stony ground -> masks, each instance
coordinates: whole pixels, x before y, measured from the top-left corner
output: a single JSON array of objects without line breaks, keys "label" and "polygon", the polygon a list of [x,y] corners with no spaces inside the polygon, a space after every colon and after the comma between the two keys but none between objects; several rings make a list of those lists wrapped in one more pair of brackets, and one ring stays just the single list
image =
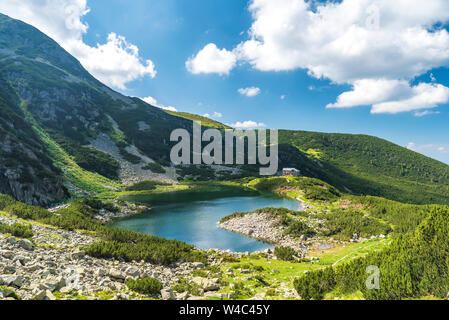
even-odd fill
[{"label": "stony ground", "polygon": [[[97,240],[95,237],[75,231],[67,231],[34,224],[32,226],[34,234],[32,241],[25,239],[17,239],[11,236],[0,234],[0,299],[13,299],[17,295],[22,299],[42,299],[46,300],[61,299],[140,299],[144,297],[128,290],[124,282],[129,278],[153,277],[161,281],[164,287],[160,297],[164,299],[189,299],[189,294],[176,294],[170,289],[177,281],[179,277],[191,277],[193,270],[204,267],[203,263],[195,263],[181,262],[169,267],[158,266],[142,262],[127,263],[115,260],[99,259],[87,256],[80,248]],[[202,291],[216,291],[219,287],[210,286],[213,280],[205,279],[195,279],[203,286]],[[0,223],[11,224],[21,222],[11,218],[0,216]]]},{"label": "stony ground", "polygon": [[307,247],[306,247],[305,242],[299,239],[295,239],[288,235],[284,235],[284,230],[278,223],[276,219],[270,218],[266,213],[251,213],[241,217],[236,217],[221,223],[218,226],[223,229],[233,232],[242,234],[256,239],[275,244],[279,246],[291,247],[301,255],[305,255]]}]

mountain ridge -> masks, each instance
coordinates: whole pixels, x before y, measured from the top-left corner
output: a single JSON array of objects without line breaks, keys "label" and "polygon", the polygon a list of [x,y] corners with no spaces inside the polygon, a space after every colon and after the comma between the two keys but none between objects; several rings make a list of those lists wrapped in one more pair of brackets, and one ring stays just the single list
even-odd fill
[{"label": "mountain ridge", "polygon": [[[65,197],[99,192],[120,187],[123,182],[131,183],[149,179],[174,181],[175,169],[180,176],[202,179],[227,179],[252,175],[259,171],[244,165],[236,168],[238,174],[223,173],[226,168],[172,168],[168,157],[173,143],[169,141],[171,130],[181,128],[192,131],[192,120],[206,119],[192,114],[169,112],[148,104],[138,98],[125,96],[104,85],[89,74],[78,61],[52,40],[34,27],[0,14],[0,104],[0,147],[2,151],[0,161],[0,192],[12,195],[17,199],[28,203],[46,205]],[[379,138],[364,135],[337,134],[287,130],[279,130],[279,153],[280,167],[297,167],[305,175],[323,180],[345,192],[381,196],[394,200],[418,203],[449,203],[449,166]],[[11,149],[9,141],[16,141],[16,150],[21,150],[21,154],[33,153],[35,161],[17,162],[18,157]],[[226,125],[210,119],[209,126],[227,129]]]}]

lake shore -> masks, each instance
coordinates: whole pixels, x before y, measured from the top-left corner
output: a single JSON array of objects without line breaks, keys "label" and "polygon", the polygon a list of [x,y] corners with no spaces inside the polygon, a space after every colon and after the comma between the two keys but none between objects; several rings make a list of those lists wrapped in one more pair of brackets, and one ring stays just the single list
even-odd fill
[{"label": "lake shore", "polygon": [[306,255],[307,249],[305,242],[300,239],[296,239],[288,235],[284,234],[284,229],[279,225],[277,220],[270,217],[264,213],[250,213],[241,217],[237,217],[218,223],[218,227],[225,230],[244,235],[248,237],[276,245],[277,246],[289,247],[295,250],[301,258]]}]

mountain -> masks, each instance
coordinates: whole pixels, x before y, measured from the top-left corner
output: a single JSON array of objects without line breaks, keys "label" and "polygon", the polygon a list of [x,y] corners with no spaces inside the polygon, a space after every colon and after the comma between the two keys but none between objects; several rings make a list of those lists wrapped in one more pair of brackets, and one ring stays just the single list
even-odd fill
[{"label": "mountain", "polygon": [[[443,163],[379,138],[365,135],[337,134],[297,131],[281,131],[279,135],[280,145],[297,148],[302,154],[306,154],[308,158],[320,164],[320,169],[317,173],[318,177],[346,192],[360,194],[379,196],[389,199],[412,203],[423,204],[438,203],[449,204],[449,166]],[[294,163],[296,159],[290,159],[290,163]]]},{"label": "mountain", "polygon": [[[150,105],[138,98],[128,97],[114,91],[91,76],[78,61],[52,40],[34,27],[0,14],[0,193],[10,194],[20,201],[40,205],[48,205],[65,197],[104,191],[143,180],[156,180],[173,181],[174,171],[170,164],[169,157],[171,148],[170,133],[178,127],[192,131],[192,121],[202,121],[206,126],[227,129],[227,125],[202,117],[186,113],[169,112]],[[419,203],[449,203],[449,166],[378,138],[360,135],[333,134],[280,130],[279,158],[281,167],[297,167],[304,175],[321,179],[348,193],[377,195],[396,200]],[[226,172],[225,166],[203,167],[197,168],[177,168],[178,173],[182,176],[204,179],[223,179],[254,175],[258,168],[238,165],[238,174]]]}]

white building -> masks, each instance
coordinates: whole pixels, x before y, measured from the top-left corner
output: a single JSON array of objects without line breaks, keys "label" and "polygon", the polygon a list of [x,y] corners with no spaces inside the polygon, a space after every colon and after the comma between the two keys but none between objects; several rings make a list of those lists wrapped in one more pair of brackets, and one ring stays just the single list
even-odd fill
[{"label": "white building", "polygon": [[282,175],[285,176],[299,176],[300,174],[300,170],[299,170],[295,168],[284,168],[282,171]]}]

